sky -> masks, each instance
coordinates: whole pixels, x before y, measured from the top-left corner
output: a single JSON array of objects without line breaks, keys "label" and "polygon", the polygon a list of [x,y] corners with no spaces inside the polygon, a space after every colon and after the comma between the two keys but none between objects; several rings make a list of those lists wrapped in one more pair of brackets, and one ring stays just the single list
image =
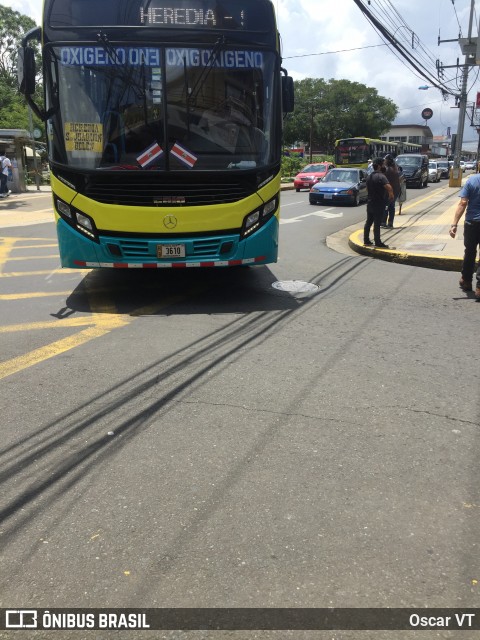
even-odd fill
[{"label": "sky", "polygon": [[[369,23],[353,0],[272,0],[277,14],[278,27],[282,38],[283,65],[295,81],[306,78],[347,79],[375,88],[381,96],[391,99],[400,109],[395,124],[424,124],[421,114],[425,107],[432,108],[433,116],[428,123],[434,135],[446,135],[457,131],[459,113],[453,97],[444,100],[440,91],[435,88],[420,91],[419,86],[429,85],[426,80],[401,59]],[[370,9],[377,15],[389,16],[381,21],[392,32],[395,25],[405,25],[395,31],[396,37],[409,45],[410,52],[420,60],[431,59],[431,75],[437,76],[434,68],[436,58],[445,66],[456,64],[458,57],[461,63],[465,60],[457,41],[460,30],[463,38],[468,36],[471,0],[371,0]],[[1,3],[31,17],[40,25],[42,0],[0,0]],[[471,67],[468,80],[468,103],[473,103],[480,88],[478,77],[479,67]],[[464,138],[464,148],[477,148],[478,135],[467,117],[465,123]],[[445,70],[446,83],[455,93],[460,91],[460,72],[451,67]],[[477,0],[478,10],[473,22],[473,36],[477,34],[480,4]],[[439,35],[441,40],[456,40],[438,45]]]}]

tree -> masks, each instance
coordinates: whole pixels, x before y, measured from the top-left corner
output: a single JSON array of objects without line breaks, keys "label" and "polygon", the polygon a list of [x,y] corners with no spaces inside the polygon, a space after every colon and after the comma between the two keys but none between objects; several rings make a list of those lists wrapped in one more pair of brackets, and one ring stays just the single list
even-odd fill
[{"label": "tree", "polygon": [[[0,6],[0,128],[12,128],[29,129],[29,120],[27,107],[24,98],[19,94],[17,84],[17,50],[24,35],[31,29],[36,27],[34,20],[27,16],[4,6]],[[42,86],[39,82],[35,96],[36,102],[42,104]],[[37,68],[41,70],[41,61],[38,43],[32,43],[37,52]],[[34,116],[34,125],[44,131],[44,124]]]},{"label": "tree", "polygon": [[285,125],[285,143],[290,144],[297,140],[311,141],[314,148],[332,153],[335,140],[344,137],[364,136],[378,138],[388,130],[395,119],[398,109],[392,101],[379,95],[376,89],[348,80],[328,80],[309,78],[295,82],[295,112]]}]

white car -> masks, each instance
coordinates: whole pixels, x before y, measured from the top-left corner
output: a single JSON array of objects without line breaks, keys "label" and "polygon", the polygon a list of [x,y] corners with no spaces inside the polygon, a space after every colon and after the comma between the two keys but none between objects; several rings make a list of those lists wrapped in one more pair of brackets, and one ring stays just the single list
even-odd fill
[{"label": "white car", "polygon": [[441,178],[442,172],[442,168],[434,161],[429,161],[428,170],[428,178],[429,182],[439,182]]}]

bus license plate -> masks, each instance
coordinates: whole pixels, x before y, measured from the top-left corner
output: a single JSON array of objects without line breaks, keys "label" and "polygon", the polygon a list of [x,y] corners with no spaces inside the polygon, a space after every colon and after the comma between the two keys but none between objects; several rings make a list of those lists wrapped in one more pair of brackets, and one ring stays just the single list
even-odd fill
[{"label": "bus license plate", "polygon": [[185,257],[185,244],[165,244],[163,245],[157,245],[157,258],[181,258]]}]

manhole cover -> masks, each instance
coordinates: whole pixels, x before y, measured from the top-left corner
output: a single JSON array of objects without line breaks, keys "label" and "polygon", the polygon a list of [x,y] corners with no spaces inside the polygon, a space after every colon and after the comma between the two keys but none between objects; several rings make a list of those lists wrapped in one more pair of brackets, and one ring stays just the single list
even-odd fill
[{"label": "manhole cover", "polygon": [[297,294],[312,294],[318,291],[319,287],[314,284],[302,281],[296,280],[288,280],[286,281],[277,281],[272,284],[272,287],[278,290],[290,293]]}]

